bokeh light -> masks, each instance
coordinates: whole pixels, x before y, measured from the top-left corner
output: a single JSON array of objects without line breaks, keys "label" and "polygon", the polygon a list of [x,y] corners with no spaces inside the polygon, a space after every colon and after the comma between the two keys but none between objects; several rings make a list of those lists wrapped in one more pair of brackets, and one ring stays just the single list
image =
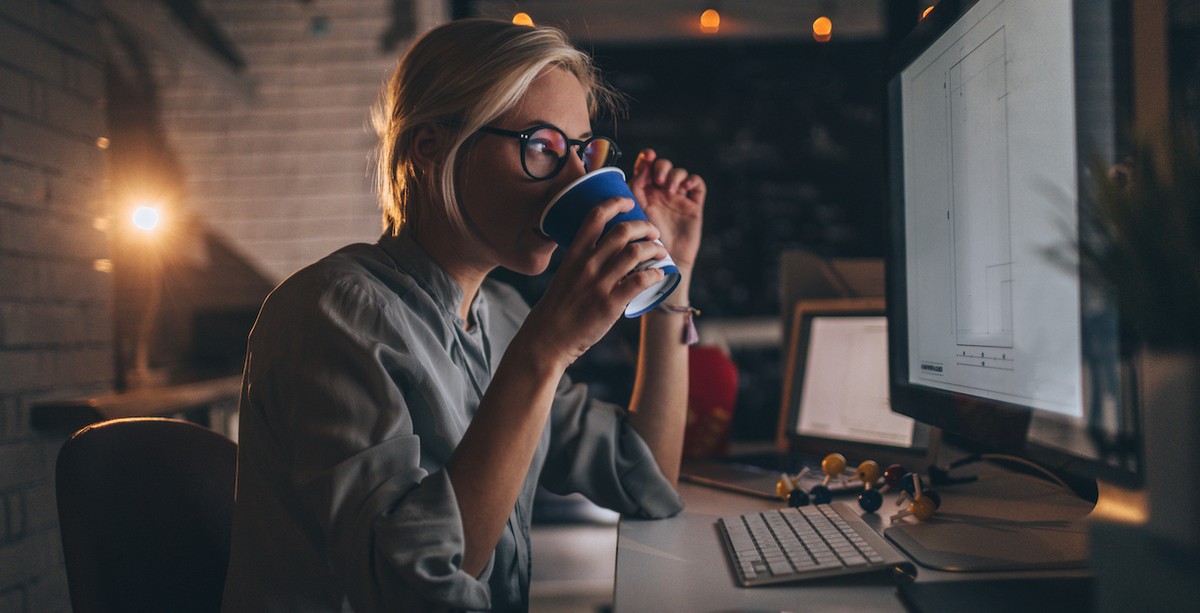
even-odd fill
[{"label": "bokeh light", "polygon": [[158,226],[161,220],[161,215],[158,207],[150,205],[142,205],[135,208],[132,214],[132,221],[134,226],[144,231],[152,231]]},{"label": "bokeh light", "polygon": [[812,26],[813,36],[816,41],[821,42],[826,42],[831,39],[832,27],[832,21],[827,17],[821,16],[814,21]]}]

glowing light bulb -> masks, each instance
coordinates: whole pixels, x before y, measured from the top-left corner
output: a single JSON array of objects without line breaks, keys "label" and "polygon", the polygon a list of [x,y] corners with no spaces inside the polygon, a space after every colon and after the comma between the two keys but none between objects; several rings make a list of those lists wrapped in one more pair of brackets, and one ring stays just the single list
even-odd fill
[{"label": "glowing light bulb", "polygon": [[925,19],[934,8],[934,6],[929,6],[922,12],[920,20],[921,19]]},{"label": "glowing light bulb", "polygon": [[144,205],[138,207],[133,211],[132,218],[133,224],[138,228],[145,231],[150,231],[157,227],[160,222],[161,216],[157,207]]},{"label": "glowing light bulb", "polygon": [[812,26],[813,36],[816,41],[821,42],[826,42],[831,39],[832,23],[830,19],[824,16],[820,16],[814,21]]},{"label": "glowing light bulb", "polygon": [[701,31],[708,34],[718,33],[720,24],[720,16],[717,10],[711,9],[707,9],[701,14],[700,19]]},{"label": "glowing light bulb", "polygon": [[533,27],[534,23],[530,15],[524,12],[519,12],[513,16],[512,21],[515,25],[527,26],[528,27]]}]

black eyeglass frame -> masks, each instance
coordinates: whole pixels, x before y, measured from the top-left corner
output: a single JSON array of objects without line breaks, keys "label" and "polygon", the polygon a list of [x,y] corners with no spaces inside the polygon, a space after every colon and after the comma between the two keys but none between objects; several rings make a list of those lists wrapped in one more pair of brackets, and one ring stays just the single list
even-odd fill
[{"label": "black eyeglass frame", "polygon": [[[521,131],[516,131],[487,126],[481,126],[477,131],[485,133],[513,138],[521,140],[520,158],[523,169],[530,178],[538,181],[551,179],[561,172],[568,158],[567,154],[560,157],[557,165],[551,173],[544,177],[539,177],[533,174],[528,167],[526,160],[526,148],[532,135],[538,131],[545,129],[550,129],[559,133],[563,138],[569,152],[572,147],[576,147],[576,155],[584,161],[584,152],[588,145],[594,141],[601,140],[607,141],[611,146],[611,152],[601,167],[614,165],[620,158],[622,153],[617,143],[610,138],[603,136],[594,136],[585,140],[570,139],[560,128],[551,124],[541,124]],[[590,172],[595,168],[588,168]]]}]

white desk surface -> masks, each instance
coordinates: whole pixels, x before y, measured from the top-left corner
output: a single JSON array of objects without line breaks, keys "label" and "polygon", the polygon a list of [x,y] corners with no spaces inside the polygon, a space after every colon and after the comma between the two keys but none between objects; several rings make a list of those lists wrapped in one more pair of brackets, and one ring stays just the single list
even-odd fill
[{"label": "white desk surface", "polygon": [[[727,560],[716,524],[719,517],[781,507],[778,502],[684,482],[678,486],[687,508],[679,515],[661,520],[622,519],[619,523],[614,599],[615,613],[635,613],[643,611],[682,611],[702,613],[788,611],[906,611],[889,572],[815,580],[779,586],[739,587]],[[962,518],[1005,507],[1006,521],[1042,521],[1050,515],[1084,515],[1091,506],[1042,481],[984,466],[979,470],[986,475],[979,483],[943,490],[943,506],[933,524],[963,523]],[[1032,578],[1046,575],[1038,571],[1016,571],[984,573],[957,573],[918,568],[917,582],[957,581],[974,578]],[[890,523],[888,518],[897,510],[895,493],[887,493],[879,514],[863,514],[852,496],[838,496],[834,502],[846,502],[861,513],[866,523],[881,533]],[[1033,492],[1020,501],[1012,501],[1014,492]],[[1066,575],[1083,574],[1087,571],[1054,571]]]},{"label": "white desk surface", "polygon": [[[906,611],[896,592],[895,584],[889,573],[884,573],[808,581],[800,584],[743,588],[738,585],[725,557],[715,523],[719,517],[781,507],[780,503],[682,482],[678,488],[688,507],[680,514],[665,520],[621,519],[619,527],[614,603],[616,613],[634,613],[642,611],[684,611],[697,613],[716,612],[802,611],[807,610],[829,612]],[[882,531],[888,519],[866,516],[873,526]],[[889,512],[893,508],[889,499],[882,511]],[[854,497],[836,499],[854,504]]]}]

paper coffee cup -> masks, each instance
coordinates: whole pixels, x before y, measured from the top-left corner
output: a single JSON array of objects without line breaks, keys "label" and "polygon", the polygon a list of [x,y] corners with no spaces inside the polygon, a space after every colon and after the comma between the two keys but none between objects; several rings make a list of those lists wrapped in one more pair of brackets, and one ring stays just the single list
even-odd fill
[{"label": "paper coffee cup", "polygon": [[[597,205],[611,197],[627,197],[634,201],[634,208],[618,215],[606,224],[604,233],[620,222],[648,219],[627,184],[623,171],[615,167],[605,167],[587,173],[564,188],[547,206],[540,220],[539,229],[561,246],[566,247],[571,244],[588,213]],[[673,292],[681,280],[681,274],[669,255],[661,260],[648,260],[639,264],[634,270],[639,271],[651,268],[661,268],[665,278],[637,295],[625,308],[624,315],[628,318],[635,318],[653,309]]]}]

